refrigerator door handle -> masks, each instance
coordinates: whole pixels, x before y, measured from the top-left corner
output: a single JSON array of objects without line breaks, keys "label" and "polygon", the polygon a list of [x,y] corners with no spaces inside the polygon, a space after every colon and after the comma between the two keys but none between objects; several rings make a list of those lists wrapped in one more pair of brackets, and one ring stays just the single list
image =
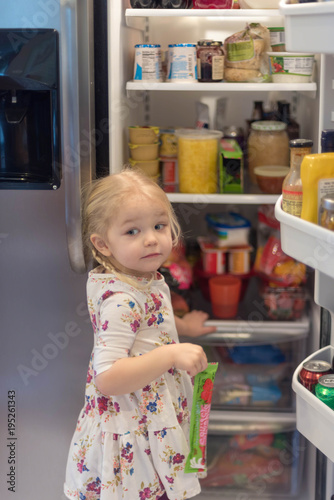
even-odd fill
[{"label": "refrigerator door handle", "polygon": [[62,136],[62,173],[65,191],[65,211],[68,251],[71,268],[78,273],[84,273],[87,269],[83,248],[81,226],[81,193],[83,186],[91,181],[95,176],[94,121],[94,49],[93,0],[61,0],[61,28],[60,49],[61,66]]}]

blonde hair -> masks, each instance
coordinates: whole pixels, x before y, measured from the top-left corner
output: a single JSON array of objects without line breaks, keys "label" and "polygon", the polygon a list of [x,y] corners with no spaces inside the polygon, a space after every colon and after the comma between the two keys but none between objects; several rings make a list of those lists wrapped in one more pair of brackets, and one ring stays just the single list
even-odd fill
[{"label": "blonde hair", "polygon": [[118,212],[127,199],[137,193],[153,198],[157,199],[165,206],[169,220],[171,229],[172,243],[174,247],[178,244],[181,232],[180,227],[173,209],[165,192],[160,188],[156,182],[152,180],[140,171],[129,168],[125,168],[119,173],[108,176],[92,182],[85,187],[83,192],[82,215],[82,234],[86,260],[88,260],[91,256],[108,271],[115,274],[119,279],[139,288],[138,281],[119,271],[118,266],[116,261],[105,256],[95,248],[90,239],[91,235],[95,233],[105,238],[107,233],[108,228],[112,223],[113,217],[117,216]]}]

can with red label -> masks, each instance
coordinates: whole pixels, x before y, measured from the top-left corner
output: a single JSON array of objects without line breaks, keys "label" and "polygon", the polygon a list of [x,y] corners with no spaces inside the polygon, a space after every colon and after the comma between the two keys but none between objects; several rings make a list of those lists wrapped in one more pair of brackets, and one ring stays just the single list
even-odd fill
[{"label": "can with red label", "polygon": [[315,393],[315,387],[320,377],[328,374],[333,373],[331,366],[331,364],[326,361],[322,360],[314,360],[312,361],[307,361],[303,363],[303,367],[299,375],[299,378],[302,385],[313,393]]}]

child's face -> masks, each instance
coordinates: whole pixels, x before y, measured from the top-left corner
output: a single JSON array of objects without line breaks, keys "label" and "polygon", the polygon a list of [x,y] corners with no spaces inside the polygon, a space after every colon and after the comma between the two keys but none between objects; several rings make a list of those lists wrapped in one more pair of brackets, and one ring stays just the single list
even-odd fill
[{"label": "child's face", "polygon": [[167,260],[172,248],[172,241],[170,224],[168,215],[165,207],[161,201],[145,196],[138,195],[126,201],[113,220],[107,232],[107,237],[104,241],[106,247],[104,255],[115,258],[120,266],[120,270],[131,271],[137,275],[150,278],[152,273],[156,272],[159,267]]}]

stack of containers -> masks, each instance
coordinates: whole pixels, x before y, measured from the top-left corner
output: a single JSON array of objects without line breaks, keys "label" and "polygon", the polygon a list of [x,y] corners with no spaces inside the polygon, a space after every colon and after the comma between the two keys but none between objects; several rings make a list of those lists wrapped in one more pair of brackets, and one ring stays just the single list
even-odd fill
[{"label": "stack of containers", "polygon": [[129,144],[130,157],[129,162],[133,168],[138,168],[151,178],[157,181],[159,176],[159,131],[159,127],[149,126],[131,126],[128,128],[129,132]]},{"label": "stack of containers", "polygon": [[199,285],[205,297],[208,298],[208,281],[210,278],[218,275],[227,274],[237,275],[242,278],[249,277],[250,269],[250,255],[253,249],[249,242],[249,236],[251,225],[249,221],[240,215],[232,212],[227,213],[207,214],[206,219],[210,236],[208,237],[199,237],[198,241],[201,251],[201,256],[203,271],[197,274]]}]

